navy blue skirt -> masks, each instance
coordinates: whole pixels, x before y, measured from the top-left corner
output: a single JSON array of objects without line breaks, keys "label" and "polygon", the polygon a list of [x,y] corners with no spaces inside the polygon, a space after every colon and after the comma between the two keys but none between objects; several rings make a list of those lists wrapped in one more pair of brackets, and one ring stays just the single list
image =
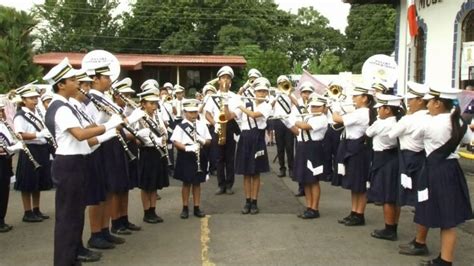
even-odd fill
[{"label": "navy blue skirt", "polygon": [[136,159],[131,161],[129,159],[129,189],[132,190],[136,187],[138,187],[138,145],[134,142],[130,141],[127,145],[131,153],[135,156],[136,156]]},{"label": "navy blue skirt", "polygon": [[368,181],[369,171],[371,160],[371,151],[365,143],[365,137],[353,140],[354,139],[344,139],[340,142],[336,158],[336,163],[335,167],[336,171],[333,176],[332,185],[341,186],[344,188],[356,193],[363,193],[367,191],[367,187],[366,182]]},{"label": "navy blue skirt", "polygon": [[130,186],[129,183],[129,175],[128,158],[124,150],[117,137],[115,137],[101,144],[100,149],[102,154],[103,162],[103,166],[105,175],[106,185],[106,189],[107,193],[120,193],[127,192]]},{"label": "navy blue skirt", "polygon": [[97,205],[101,202],[104,202],[106,199],[106,186],[104,170],[102,163],[102,156],[101,152],[97,149],[92,153],[88,155],[89,170],[85,176],[85,201],[87,206],[93,205]]},{"label": "navy blue skirt", "polygon": [[[424,151],[418,152],[407,150],[402,150],[399,154],[399,171],[398,182],[399,192],[397,206],[415,206],[417,202],[417,183],[422,167],[425,157]],[[411,178],[412,182],[412,189],[404,188],[401,183],[401,175],[404,174]]]},{"label": "navy blue skirt", "polygon": [[370,188],[368,190],[367,194],[368,200],[373,202],[394,204],[397,202],[398,194],[398,174],[399,168],[398,157],[398,153],[397,149],[390,149],[392,150],[378,151],[374,152],[372,164],[369,175]]},{"label": "navy blue skirt", "polygon": [[138,163],[138,187],[143,190],[150,192],[158,190],[169,186],[169,181],[168,172],[167,161],[166,157],[161,158],[160,152],[154,147],[139,147],[140,155]]},{"label": "navy blue skirt", "polygon": [[338,131],[334,130],[329,124],[328,129],[323,140],[324,160],[324,177],[320,180],[324,181],[331,182],[334,174],[334,168],[338,147],[340,142],[340,138],[342,130]]},{"label": "navy blue skirt", "polygon": [[241,174],[246,176],[250,176],[259,175],[260,173],[269,172],[269,166],[268,155],[266,147],[265,138],[265,130],[261,130],[257,128],[254,128],[250,130],[242,130],[237,146],[236,158],[235,162],[236,168],[236,174]]},{"label": "navy blue skirt", "polygon": [[[298,141],[296,145],[296,150],[294,164],[294,180],[301,184],[313,184],[320,181],[325,175],[324,170],[324,164],[323,141],[310,141],[302,142]],[[307,168],[311,167],[312,169]]]},{"label": "navy blue skirt", "polygon": [[49,144],[44,144],[40,145],[36,144],[26,144],[34,159],[42,166],[35,170],[33,165],[23,150],[20,151],[16,172],[16,182],[14,186],[15,189],[23,192],[34,192],[48,190],[52,188],[53,184],[51,174],[51,166]]},{"label": "navy blue skirt", "polygon": [[416,203],[416,208],[414,220],[416,224],[420,224],[429,228],[440,228],[445,229],[452,228],[468,220],[473,218],[473,214],[469,194],[468,188],[464,174],[457,159],[449,159],[438,163],[425,165],[423,171],[426,171],[426,175],[428,179],[429,198],[425,201]]},{"label": "navy blue skirt", "polygon": [[198,184],[202,183],[206,181],[206,177],[208,173],[208,158],[204,148],[202,149],[199,156],[200,160],[200,170],[198,173],[197,158],[196,153],[192,152],[187,152],[180,150],[178,150],[176,162],[176,168],[174,174],[174,178],[188,184]]}]

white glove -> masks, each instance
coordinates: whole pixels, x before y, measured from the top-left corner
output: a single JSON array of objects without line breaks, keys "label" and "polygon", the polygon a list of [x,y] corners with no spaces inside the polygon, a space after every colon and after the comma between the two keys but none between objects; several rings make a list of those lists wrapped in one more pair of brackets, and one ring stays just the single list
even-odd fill
[{"label": "white glove", "polygon": [[196,152],[198,149],[198,145],[196,144],[193,144],[185,146],[185,151],[188,152]]},{"label": "white glove", "polygon": [[47,129],[45,128],[39,132],[36,133],[36,138],[47,138],[51,137],[51,135]]},{"label": "white glove", "polygon": [[97,136],[97,139],[99,143],[102,143],[108,140],[109,140],[117,135],[115,128],[112,128],[101,135]]},{"label": "white glove", "polygon": [[116,114],[113,114],[107,122],[103,124],[106,130],[107,131],[118,126],[123,123],[123,120],[120,115]]},{"label": "white glove", "polygon": [[18,142],[15,144],[7,147],[7,150],[12,153],[20,150],[23,150],[24,148],[21,142]]},{"label": "white glove", "polygon": [[127,121],[131,124],[135,123],[136,122],[140,119],[146,115],[146,114],[143,110],[139,109],[138,109],[133,112],[132,113],[131,115],[127,117]]},{"label": "white glove", "polygon": [[202,145],[204,145],[206,143],[206,139],[205,139],[202,137],[198,135],[197,137],[197,141]]},{"label": "white glove", "polygon": [[151,132],[149,128],[145,128],[141,129],[137,132],[138,136],[142,137],[143,138],[149,137],[149,136]]}]

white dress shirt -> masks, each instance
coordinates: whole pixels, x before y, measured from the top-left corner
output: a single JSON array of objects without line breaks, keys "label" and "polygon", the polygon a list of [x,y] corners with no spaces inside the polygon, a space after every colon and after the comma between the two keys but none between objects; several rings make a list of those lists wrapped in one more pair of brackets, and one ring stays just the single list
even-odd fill
[{"label": "white dress shirt", "polygon": [[389,133],[394,126],[397,122],[396,117],[392,116],[384,119],[377,119],[371,126],[367,128],[366,133],[367,137],[373,137],[373,147],[372,147],[374,151],[382,151],[394,148],[397,146],[397,139],[389,137]]},{"label": "white dress shirt", "polygon": [[[15,133],[35,133],[39,132],[33,125],[22,116],[21,115],[17,115],[14,119],[13,121]],[[25,140],[23,141],[27,144],[36,144],[40,145],[42,144],[46,144],[47,142],[46,138],[40,137],[42,138],[37,138],[29,140]],[[25,107],[21,107],[21,108],[24,112],[36,117],[42,124],[43,122],[42,126],[44,129],[44,123],[43,121],[37,112],[33,112],[29,109]]]},{"label": "white dress shirt", "polygon": [[[181,126],[177,125],[173,132],[173,133],[170,139],[172,142],[176,141],[184,145],[193,144],[195,143],[193,139],[185,132],[182,130]],[[195,129],[196,131],[197,136],[206,140],[211,140],[211,136],[209,131],[205,123],[206,122],[201,121],[197,120],[199,121],[196,121],[196,125],[197,129]],[[194,125],[187,119],[183,119],[182,123],[186,123],[192,126]],[[193,136],[193,134],[190,135]]]},{"label": "white dress shirt", "polygon": [[350,113],[344,114],[342,117],[343,123],[345,127],[346,139],[357,139],[365,135],[366,130],[369,126],[370,117],[369,116],[369,108],[362,107],[364,108],[359,108],[354,111]]},{"label": "white dress shirt", "polygon": [[400,141],[400,150],[408,150],[416,152],[421,152],[424,148],[423,138],[417,137],[415,133],[429,118],[428,111],[426,110],[420,110],[415,113],[403,116],[392,128],[389,133],[389,138],[394,138],[398,137]]}]

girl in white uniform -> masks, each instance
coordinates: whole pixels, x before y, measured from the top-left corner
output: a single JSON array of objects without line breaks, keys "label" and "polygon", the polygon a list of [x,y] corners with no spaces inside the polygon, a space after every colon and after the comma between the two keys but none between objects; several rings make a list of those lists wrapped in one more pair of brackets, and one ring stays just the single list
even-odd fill
[{"label": "girl in white uniform", "polygon": [[265,131],[267,118],[271,115],[272,106],[263,99],[268,95],[270,84],[266,78],[257,78],[253,83],[255,94],[258,99],[246,103],[245,107],[242,105],[238,107],[237,116],[241,116],[242,121],[241,128],[242,131],[237,145],[236,166],[236,173],[244,175],[244,189],[246,202],[242,210],[242,214],[257,214],[259,211],[257,204],[258,195],[260,187],[260,174],[269,171],[269,163],[265,140]]}]

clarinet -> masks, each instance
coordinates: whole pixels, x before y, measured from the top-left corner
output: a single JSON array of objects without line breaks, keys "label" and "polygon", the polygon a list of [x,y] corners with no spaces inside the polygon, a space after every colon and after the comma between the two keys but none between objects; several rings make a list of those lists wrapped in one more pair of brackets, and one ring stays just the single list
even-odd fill
[{"label": "clarinet", "polygon": [[203,172],[201,168],[200,156],[200,152],[201,148],[199,142],[197,140],[197,123],[195,120],[193,123],[194,128],[193,137],[193,139],[194,143],[198,145],[198,148],[195,153],[197,158],[196,163],[197,161],[197,169],[198,167],[197,173],[201,173]]},{"label": "clarinet", "polygon": [[[166,153],[163,150],[158,144],[154,136],[154,134],[150,129],[149,137],[154,147],[159,151],[160,155],[161,159],[162,158],[166,157]],[[144,120],[140,120],[140,123],[143,128],[149,128],[149,126]],[[169,156],[168,159],[167,157],[168,161],[169,161]]]},{"label": "clarinet", "polygon": [[[79,91],[84,95],[94,104],[97,109],[103,111],[107,114],[111,116],[114,114],[116,114],[123,115],[112,108],[100,102],[89,94],[83,90],[85,89],[79,88]],[[138,137],[137,131],[132,128],[128,125],[124,123],[121,125],[128,131],[137,139],[142,143],[145,143],[145,140],[139,136]]]},{"label": "clarinet", "polygon": [[47,137],[46,139],[48,143],[54,147],[54,149],[57,149],[58,147],[57,143],[55,139],[52,135],[48,128],[46,126],[43,121],[44,120],[44,116],[42,115],[41,110],[37,107],[36,106],[36,110],[40,116],[42,120],[41,126],[45,129],[50,133],[50,137]]},{"label": "clarinet", "polygon": [[128,147],[127,143],[126,142],[120,133],[117,131],[116,135],[123,148],[127,154],[129,161],[134,161],[136,158],[136,156],[132,153]]},{"label": "clarinet", "polygon": [[21,143],[23,147],[23,151],[24,151],[27,157],[33,165],[35,170],[36,169],[42,166],[36,161],[28,148],[23,140],[19,138],[11,127],[5,120],[1,119],[0,118],[0,122],[1,122],[5,125],[9,132],[15,140],[16,141]]}]

